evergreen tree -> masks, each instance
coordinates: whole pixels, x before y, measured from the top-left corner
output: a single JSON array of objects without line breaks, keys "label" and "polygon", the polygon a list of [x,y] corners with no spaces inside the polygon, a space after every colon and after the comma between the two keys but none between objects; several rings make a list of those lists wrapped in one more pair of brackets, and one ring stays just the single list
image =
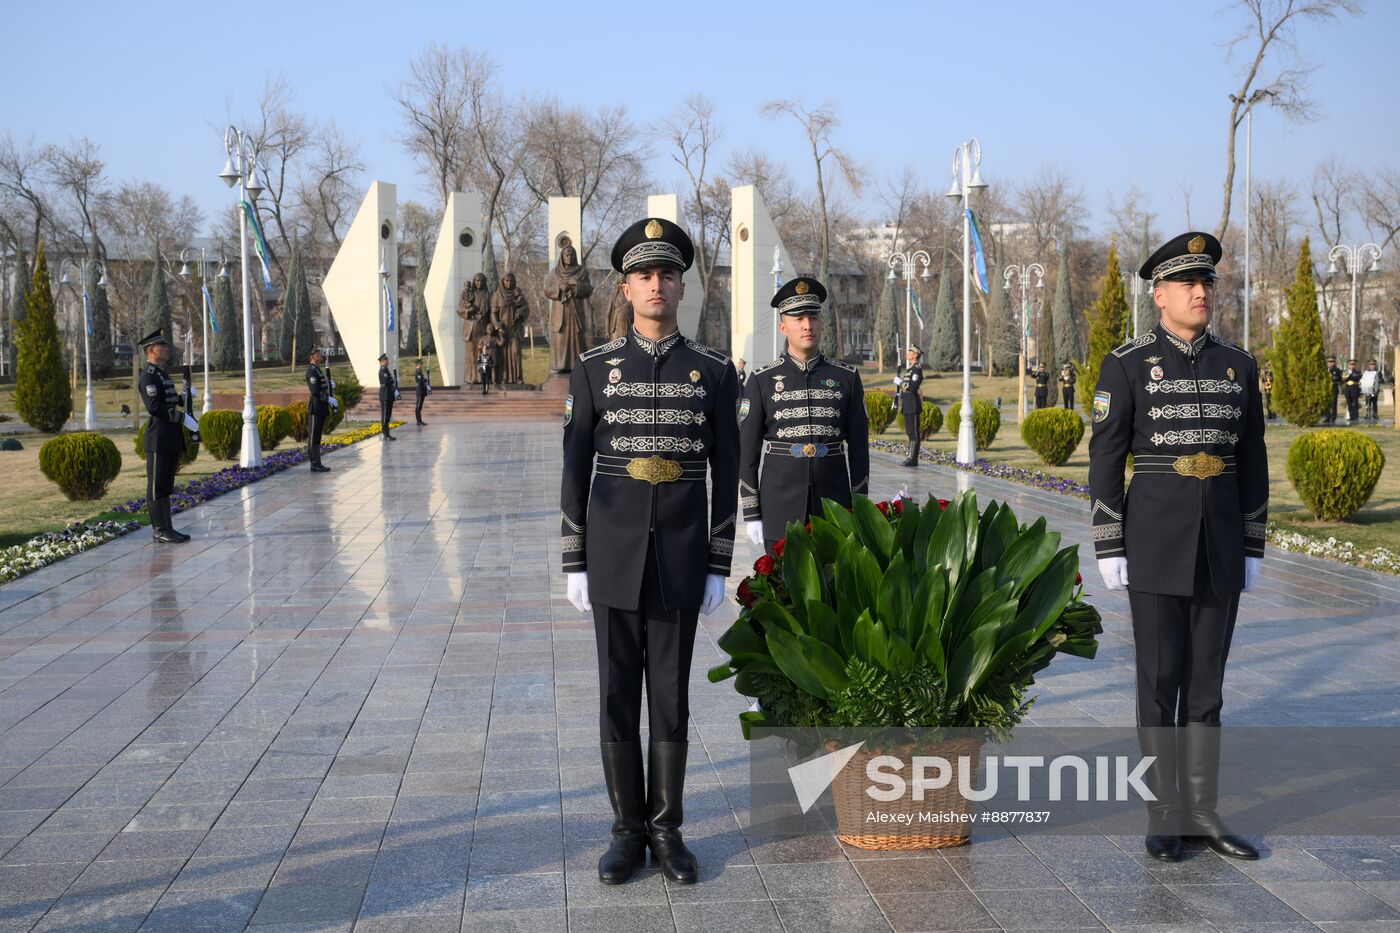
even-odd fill
[{"label": "evergreen tree", "polygon": [[1021,350],[1021,316],[1019,306],[1019,291],[1012,295],[1000,283],[999,269],[989,269],[989,280],[991,291],[988,318],[991,335],[991,357],[998,364],[998,372],[1006,372],[1014,375]]},{"label": "evergreen tree", "polygon": [[111,372],[114,364],[114,354],[111,335],[111,315],[109,299],[106,288],[96,283],[102,277],[94,266],[87,273],[88,294],[91,305],[91,332],[89,343],[92,371],[94,378],[105,376]]},{"label": "evergreen tree", "polygon": [[297,363],[309,363],[310,353],[316,342],[316,337],[312,311],[313,307],[306,278],[306,268],[303,261],[292,283],[297,294],[298,315],[296,327],[296,341]]},{"label": "evergreen tree", "polygon": [[[954,312],[951,297],[951,278],[946,250],[940,275],[936,304],[928,344],[924,349],[926,354],[925,358],[930,369],[934,371],[949,371],[958,367],[961,359],[961,338],[959,321]],[[915,344],[920,343],[916,337]]]},{"label": "evergreen tree", "polygon": [[173,346],[175,342],[172,330],[172,312],[165,277],[164,267],[159,249],[156,250],[153,272],[147,296],[141,324],[141,333],[137,335],[138,339],[152,333],[160,327]]},{"label": "evergreen tree", "polygon": [[1299,427],[1307,427],[1316,423],[1330,405],[1331,380],[1326,370],[1325,355],[1309,241],[1306,237],[1302,243],[1294,282],[1286,292],[1286,309],[1279,326],[1270,356],[1275,376],[1273,407],[1288,421]]},{"label": "evergreen tree", "polygon": [[298,247],[294,247],[285,290],[283,315],[279,345],[279,354],[281,359],[293,364],[298,364],[308,361],[311,348],[315,340],[314,326],[311,317],[311,304],[305,274],[305,267]]},{"label": "evergreen tree", "polygon": [[1115,243],[1110,249],[1099,294],[1087,314],[1089,325],[1089,350],[1087,360],[1078,366],[1078,398],[1082,407],[1092,418],[1093,398],[1104,358],[1126,340],[1129,309]]},{"label": "evergreen tree", "polygon": [[[1151,330],[1158,322],[1160,315],[1153,302],[1151,284],[1144,284],[1141,289],[1137,306],[1135,310],[1137,325],[1137,334],[1144,334]],[[1144,226],[1140,255],[1143,263],[1151,253],[1146,224]]]},{"label": "evergreen tree", "polygon": [[886,279],[877,307],[875,335],[879,343],[876,349],[880,354],[880,362],[888,366],[898,366],[897,348],[901,333],[901,325],[899,313],[899,292],[903,290],[902,283]]},{"label": "evergreen tree", "polygon": [[1055,296],[1052,313],[1056,363],[1062,365],[1066,362],[1078,363],[1081,359],[1081,351],[1078,330],[1074,317],[1068,253],[1068,243],[1062,244]]},{"label": "evergreen tree", "polygon": [[413,325],[416,332],[414,339],[409,342],[416,356],[422,356],[434,351],[433,334],[428,316],[425,292],[427,278],[430,271],[430,260],[425,255],[424,260],[419,262],[413,290]]},{"label": "evergreen tree", "polygon": [[300,259],[297,251],[293,250],[283,293],[282,312],[278,338],[278,358],[283,361],[294,364],[293,353],[293,345],[299,311],[298,307],[299,295],[293,284],[295,275],[300,271]]},{"label": "evergreen tree", "polygon": [[22,420],[41,433],[57,433],[72,415],[73,401],[56,320],[56,313],[43,243],[37,253],[32,287],[28,291],[26,314],[16,326],[17,361],[14,400],[16,409]]},{"label": "evergreen tree", "polygon": [[233,370],[240,365],[242,357],[242,321],[235,313],[231,278],[225,275],[217,278],[213,291],[214,303],[214,318],[218,323],[218,333],[211,336],[212,347],[211,366],[220,371]]}]

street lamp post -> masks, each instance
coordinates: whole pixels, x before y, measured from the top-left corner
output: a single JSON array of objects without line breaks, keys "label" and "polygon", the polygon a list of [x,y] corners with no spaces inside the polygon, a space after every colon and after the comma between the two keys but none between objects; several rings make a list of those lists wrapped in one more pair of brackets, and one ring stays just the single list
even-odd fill
[{"label": "street lamp post", "polygon": [[[780,289],[783,283],[783,271],[780,246],[775,244],[773,254],[774,258],[771,272],[774,277],[774,295]],[[775,361],[778,357],[779,319],[779,312],[775,306],[772,316],[772,357]]]},{"label": "street lamp post", "polygon": [[980,174],[981,151],[979,140],[973,138],[959,145],[955,150],[952,165],[953,182],[946,196],[963,205],[962,244],[963,272],[963,299],[962,348],[963,382],[958,442],[956,459],[959,464],[970,465],[976,460],[976,450],[971,393],[970,363],[971,349],[970,303],[971,293],[970,222],[969,205],[972,192],[988,187]]},{"label": "street lamp post", "polygon": [[905,341],[904,345],[906,349],[912,345],[912,330],[911,315],[912,311],[913,273],[916,264],[921,262],[923,269],[920,277],[926,280],[930,277],[931,259],[927,251],[920,249],[903,251],[895,250],[888,258],[889,271],[887,277],[891,282],[896,278],[897,270],[902,267],[906,286]]},{"label": "street lamp post", "polygon": [[1244,348],[1247,352],[1250,347],[1252,230],[1251,219],[1252,107],[1265,98],[1275,96],[1275,92],[1264,89],[1256,89],[1247,100],[1231,94],[1229,99],[1236,104],[1244,104],[1245,110],[1246,133],[1245,178],[1245,209],[1244,213],[1245,239],[1243,289]]},{"label": "street lamp post", "polygon": [[[107,282],[104,265],[100,260],[92,259],[82,262],[72,259],[66,261],[78,270],[81,283],[81,297],[83,308],[84,355],[86,384],[85,397],[84,426],[86,430],[94,430],[97,425],[95,402],[91,373],[90,338],[92,323],[89,307],[89,298],[87,288],[88,269],[95,266],[99,271],[98,286],[106,288]],[[60,284],[71,285],[71,278],[64,272]]]},{"label": "street lamp post", "polygon": [[[1044,268],[1038,261],[1027,264],[1009,264],[1004,271],[1004,288],[1010,290],[1014,278],[1019,284],[1021,303],[1021,335],[1018,371],[1018,423],[1024,422],[1026,414],[1026,385],[1025,378],[1028,360],[1029,315],[1028,288],[1043,289]],[[1030,283],[1034,276],[1034,286]]]},{"label": "street lamp post", "polygon": [[263,189],[257,182],[257,152],[252,139],[233,125],[229,125],[225,132],[226,164],[220,176],[229,188],[238,187],[239,205],[240,270],[242,286],[245,374],[245,392],[240,453],[240,465],[245,468],[262,467],[263,461],[260,439],[257,431],[256,412],[253,391],[253,335],[250,298],[246,215],[251,208],[252,202]]},{"label": "street lamp post", "polygon": [[[201,415],[209,412],[212,408],[212,399],[210,377],[210,358],[208,338],[208,326],[212,310],[207,297],[207,282],[208,261],[206,247],[197,247],[200,258],[200,281],[202,317],[202,347],[204,378]],[[191,274],[187,257],[197,250],[191,246],[182,250],[180,254],[181,267],[179,271],[179,276],[188,278]],[[215,261],[219,266],[218,278],[227,278],[227,262],[221,252]]]},{"label": "street lamp post", "polygon": [[1338,260],[1344,258],[1351,281],[1350,324],[1349,358],[1356,359],[1358,276],[1369,255],[1371,264],[1368,271],[1379,271],[1379,260],[1382,254],[1382,248],[1373,242],[1357,245],[1339,244],[1331,248],[1328,254],[1330,263],[1329,272],[1335,274],[1338,270]]}]

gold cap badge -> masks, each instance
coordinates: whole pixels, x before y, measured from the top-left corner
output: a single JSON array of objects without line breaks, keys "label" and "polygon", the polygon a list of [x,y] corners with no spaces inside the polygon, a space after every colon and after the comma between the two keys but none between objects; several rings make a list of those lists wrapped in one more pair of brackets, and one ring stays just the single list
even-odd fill
[{"label": "gold cap badge", "polygon": [[[650,219],[645,227],[645,235],[650,239],[657,239],[661,237],[663,233],[663,228],[660,222],[655,219]],[[1198,252],[1200,250],[1193,250]]]},{"label": "gold cap badge", "polygon": [[691,382],[694,383],[698,382],[701,376],[700,372],[696,370],[692,370],[689,375]]},{"label": "gold cap badge", "polygon": [[804,281],[802,282],[798,282],[795,287],[795,293],[799,295],[806,295],[809,291],[809,285]]},{"label": "gold cap badge", "polygon": [[1188,251],[1192,254],[1199,254],[1204,252],[1206,244],[1203,236],[1197,235],[1190,240],[1187,245]]}]

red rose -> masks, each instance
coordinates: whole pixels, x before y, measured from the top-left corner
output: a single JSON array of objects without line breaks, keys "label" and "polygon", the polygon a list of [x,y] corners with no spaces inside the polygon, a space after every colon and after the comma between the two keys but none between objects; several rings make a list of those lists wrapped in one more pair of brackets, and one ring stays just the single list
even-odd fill
[{"label": "red rose", "polygon": [[741,606],[746,608],[751,607],[757,598],[750,587],[747,580],[743,580],[739,585],[737,591],[737,599]]},{"label": "red rose", "polygon": [[904,499],[896,499],[891,504],[894,510],[895,514],[900,515],[904,512]]},{"label": "red rose", "polygon": [[876,504],[878,509],[884,514],[887,515],[889,514],[889,503],[886,501],[881,501]]},{"label": "red rose", "polygon": [[940,498],[938,501],[942,510],[946,511],[950,503],[950,500]]},{"label": "red rose", "polygon": [[774,559],[770,556],[766,554],[757,559],[754,565],[755,571],[761,575],[766,576],[770,575],[774,569]]},{"label": "red rose", "polygon": [[810,521],[805,523],[805,530],[810,533],[812,528]]},{"label": "red rose", "polygon": [[1076,572],[1075,585],[1077,586],[1082,584],[1083,580],[1081,572]]},{"label": "red rose", "polygon": [[772,552],[775,557],[782,557],[785,549],[785,538],[777,541],[774,546]]}]

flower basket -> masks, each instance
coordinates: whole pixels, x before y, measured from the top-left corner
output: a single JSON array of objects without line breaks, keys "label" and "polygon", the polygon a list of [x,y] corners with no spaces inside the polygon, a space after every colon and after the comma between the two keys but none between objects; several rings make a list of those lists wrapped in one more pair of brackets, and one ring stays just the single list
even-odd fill
[{"label": "flower basket", "polygon": [[[954,768],[953,778],[945,787],[925,791],[922,800],[914,800],[912,784],[899,799],[881,804],[880,812],[910,816],[909,829],[892,833],[871,832],[867,816],[871,808],[865,792],[867,765],[880,754],[891,754],[908,760],[914,753],[914,746],[908,745],[886,750],[860,750],[831,783],[837,823],[837,838],[843,843],[866,850],[915,850],[950,847],[967,844],[971,838],[971,821],[928,824],[917,822],[917,814],[927,812],[971,814],[974,806],[958,792],[960,758],[967,758],[971,772],[966,779],[967,786],[976,786],[983,742],[975,738],[954,738],[934,746],[919,749],[919,753],[943,756]],[[826,750],[836,751],[836,742],[830,742]]]}]

